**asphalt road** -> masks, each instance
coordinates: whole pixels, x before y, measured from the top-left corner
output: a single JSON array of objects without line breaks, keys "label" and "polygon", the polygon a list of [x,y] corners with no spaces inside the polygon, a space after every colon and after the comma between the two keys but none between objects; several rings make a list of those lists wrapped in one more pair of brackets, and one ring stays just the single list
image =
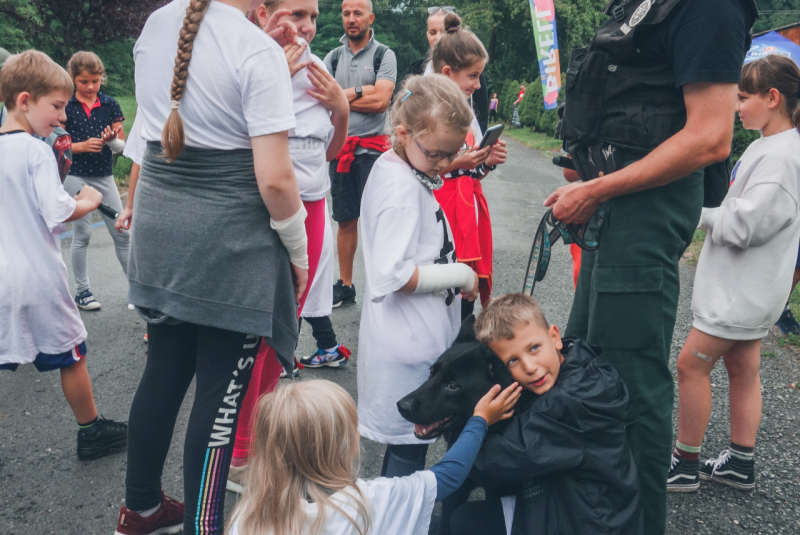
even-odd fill
[{"label": "asphalt road", "polygon": [[[39,373],[31,366],[23,366],[16,373],[0,372],[0,535],[17,535],[113,533],[124,496],[125,454],[120,454],[87,463],[76,460],[76,425],[62,394],[58,373]],[[726,487],[704,484],[698,493],[669,496],[668,534],[702,533],[800,533],[800,391],[787,385],[800,382],[800,360],[797,355],[777,345],[765,348],[762,370],[764,413],[757,449],[757,484],[755,492],[745,493]],[[102,311],[81,313],[88,331],[88,364],[99,412],[108,418],[125,420],[144,365],[146,346],[143,342],[144,322],[127,307],[127,285],[106,229],[96,227],[90,250],[90,271],[93,292],[102,305]],[[509,162],[484,180],[484,188],[492,213],[495,249],[495,295],[520,290],[535,225],[544,212],[541,201],[563,182],[559,170],[551,165],[548,157],[509,140]],[[359,304],[334,310],[332,318],[340,342],[354,350],[351,364],[339,369],[304,370],[300,378],[326,378],[342,384],[355,398],[358,333],[364,274],[360,251],[356,257],[355,275]],[[549,321],[564,328],[572,299],[571,262],[566,246],[556,246],[546,280],[538,285],[536,295]],[[712,375],[714,406],[703,455],[714,456],[728,443],[727,379],[721,366]],[[193,389],[187,397],[177,425],[162,481],[166,493],[182,499],[182,446]],[[682,267],[682,291],[671,367],[691,324],[690,301],[694,269]],[[362,477],[369,478],[379,475],[383,446],[363,440]],[[307,325],[303,327],[297,355],[306,355],[316,348]],[[431,464],[443,455],[443,445],[435,444],[427,458]],[[69,265],[70,238],[62,242],[65,262]],[[235,495],[227,493],[227,510],[234,503]]]}]

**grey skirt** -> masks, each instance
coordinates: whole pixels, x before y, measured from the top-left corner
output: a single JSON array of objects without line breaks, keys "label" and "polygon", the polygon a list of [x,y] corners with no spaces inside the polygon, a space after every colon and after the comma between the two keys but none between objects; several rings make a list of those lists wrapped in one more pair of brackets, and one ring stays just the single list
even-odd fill
[{"label": "grey skirt", "polygon": [[159,143],[148,142],[135,195],[128,273],[130,285],[129,299],[149,322],[160,317],[265,337],[283,362],[291,363],[298,335],[297,310],[288,255],[276,232],[270,228],[270,217],[258,190],[251,150],[212,150],[187,147],[176,161],[170,164],[160,157],[161,147]]}]

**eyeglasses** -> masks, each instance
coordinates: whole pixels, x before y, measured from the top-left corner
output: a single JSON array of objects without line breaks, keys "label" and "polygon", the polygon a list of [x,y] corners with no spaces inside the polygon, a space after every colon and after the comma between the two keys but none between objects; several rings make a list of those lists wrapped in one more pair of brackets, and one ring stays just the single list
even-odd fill
[{"label": "eyeglasses", "polygon": [[464,146],[457,151],[449,153],[441,152],[430,152],[421,146],[415,138],[414,140],[415,144],[423,154],[428,162],[432,163],[436,163],[442,160],[446,159],[451,162],[456,158],[469,150],[469,147]]},{"label": "eyeglasses", "polygon": [[456,13],[456,7],[452,6],[432,6],[427,9],[428,15],[432,15],[436,13],[441,10],[446,13]]},{"label": "eyeglasses", "polygon": [[582,225],[573,225],[564,223],[554,218],[551,208],[546,212],[540,221],[534,240],[524,282],[523,293],[532,296],[536,282],[543,280],[549,266],[551,246],[561,238],[565,244],[575,243],[584,250],[593,251],[599,247],[600,233],[607,216],[606,208],[601,205],[589,221]]}]

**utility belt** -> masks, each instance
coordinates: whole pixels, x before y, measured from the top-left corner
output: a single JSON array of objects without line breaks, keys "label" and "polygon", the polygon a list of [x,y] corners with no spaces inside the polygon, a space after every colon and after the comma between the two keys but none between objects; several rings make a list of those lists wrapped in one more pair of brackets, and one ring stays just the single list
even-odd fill
[{"label": "utility belt", "polygon": [[571,158],[557,157],[553,159],[553,163],[562,167],[573,169],[577,172],[580,178],[584,182],[613,173],[625,167],[624,161],[634,159],[636,155],[630,151],[606,142],[596,142],[586,147],[578,145],[566,146],[565,150],[570,154]]}]

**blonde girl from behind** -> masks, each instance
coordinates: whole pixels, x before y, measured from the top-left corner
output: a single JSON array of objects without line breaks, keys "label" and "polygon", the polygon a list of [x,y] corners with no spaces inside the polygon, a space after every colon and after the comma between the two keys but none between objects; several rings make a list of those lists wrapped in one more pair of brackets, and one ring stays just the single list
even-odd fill
[{"label": "blonde girl from behind", "polygon": [[474,461],[489,425],[510,417],[522,389],[515,382],[503,391],[496,385],[476,405],[474,414],[447,455],[431,469],[400,478],[379,478],[367,481],[359,479],[360,447],[356,406],[350,395],[340,386],[325,379],[287,383],[259,400],[249,465],[242,497],[230,516],[226,532],[230,535],[406,535],[427,534],[434,502],[443,499],[463,484]]}]

